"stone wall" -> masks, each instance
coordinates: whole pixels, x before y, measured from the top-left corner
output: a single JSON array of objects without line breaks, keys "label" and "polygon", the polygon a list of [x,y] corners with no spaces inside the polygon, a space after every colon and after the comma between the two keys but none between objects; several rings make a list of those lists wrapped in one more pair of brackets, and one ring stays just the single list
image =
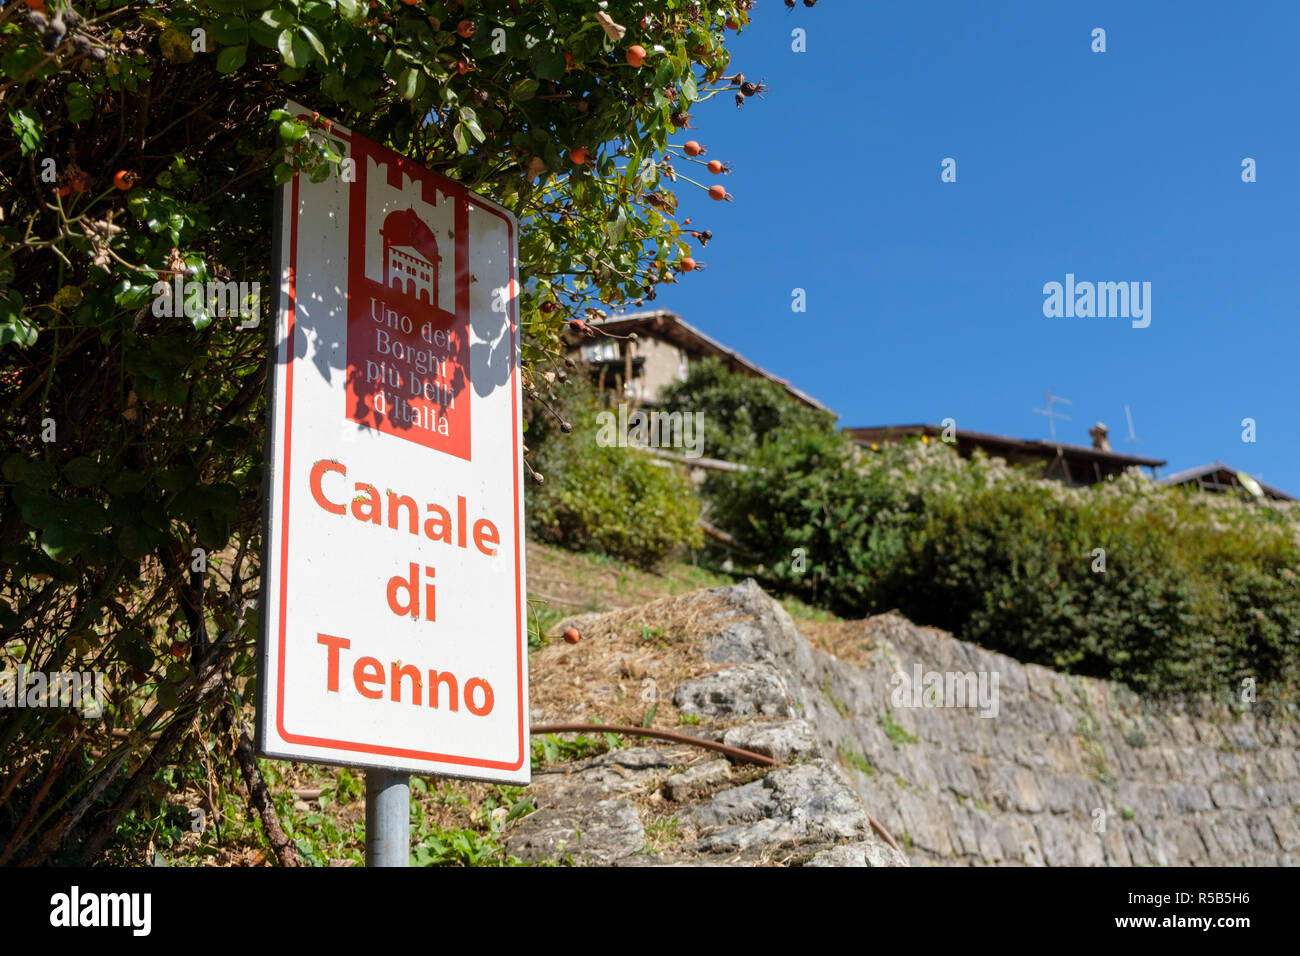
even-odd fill
[{"label": "stone wall", "polygon": [[[539,809],[506,838],[512,851],[528,859],[553,859],[562,852],[594,863],[707,865],[776,862],[798,865],[897,865],[904,861],[873,832],[872,817],[898,840],[911,865],[1271,865],[1300,863],[1300,734],[1296,721],[1225,715],[1213,720],[1146,704],[1122,685],[1061,675],[993,653],[893,614],[832,626],[838,657],[810,645],[781,606],[751,581],[571,621],[607,651],[638,644],[640,625],[690,621],[673,655],[645,665],[662,682],[660,719],[680,730],[772,756],[786,765],[766,772],[730,767],[714,754],[649,747],[613,752],[571,767],[548,769],[533,779]],[[900,680],[919,669],[923,686],[931,673],[983,675],[997,699],[962,700],[931,707]],[[585,701],[546,707],[547,694],[534,697],[534,720],[572,721],[613,706],[619,686],[573,675]],[[549,648],[534,657],[534,667],[568,681],[579,652]],[[648,852],[646,836],[669,813],[680,830],[671,851]]]},{"label": "stone wall", "polygon": [[[838,752],[844,774],[872,814],[903,842],[913,864],[1019,865],[1300,865],[1300,728],[1294,719],[1270,720],[1223,714],[1212,720],[1146,704],[1124,685],[1058,674],[1041,666],[1024,664],[890,614],[843,626],[860,629],[854,663],[810,648],[811,662],[785,667],[787,681],[798,688],[803,714],[826,749]],[[932,707],[910,688],[918,666],[922,674],[970,674],[998,675],[996,716],[981,716],[977,706]],[[767,629],[786,627],[787,615],[751,582],[742,587],[746,604]]]}]

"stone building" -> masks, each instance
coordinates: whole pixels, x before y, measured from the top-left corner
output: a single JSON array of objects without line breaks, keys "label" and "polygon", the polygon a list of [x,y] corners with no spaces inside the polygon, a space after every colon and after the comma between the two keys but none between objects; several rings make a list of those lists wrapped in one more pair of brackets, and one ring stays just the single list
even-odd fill
[{"label": "stone building", "polygon": [[[640,406],[652,406],[660,402],[662,392],[668,385],[684,379],[691,364],[710,357],[717,358],[727,368],[735,372],[775,382],[797,401],[813,409],[830,411],[820,402],[691,326],[674,313],[664,309],[629,314],[591,323],[595,335],[583,336],[571,331],[567,336],[569,357],[587,371],[592,381],[611,404],[626,402]],[[625,337],[636,332],[634,341]]]}]

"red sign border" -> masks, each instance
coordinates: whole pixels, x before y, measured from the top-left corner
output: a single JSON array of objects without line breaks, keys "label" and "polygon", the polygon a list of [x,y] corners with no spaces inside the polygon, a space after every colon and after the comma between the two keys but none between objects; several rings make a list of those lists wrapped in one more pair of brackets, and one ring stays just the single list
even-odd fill
[{"label": "red sign border", "polygon": [[[292,427],[294,352],[293,346],[296,316],[296,268],[298,249],[299,174],[292,179],[289,253],[287,266],[288,320],[286,339],[289,345],[285,373],[281,519],[279,531],[280,561],[279,615],[277,625],[278,655],[276,679],[276,731],[284,742],[355,753],[397,757],[515,772],[523,767],[528,755],[525,745],[524,650],[523,594],[520,564],[523,545],[520,517],[520,472],[518,435],[512,443],[515,543],[516,680],[518,715],[518,757],[514,762],[492,760],[291,733],[285,726],[284,701],[287,628],[288,528],[290,500],[290,458]],[[505,221],[508,230],[510,262],[517,261],[516,223],[509,214],[482,200],[460,184],[439,176],[456,202],[471,203]],[[511,275],[509,297],[512,340],[516,353],[511,375],[512,420],[519,422],[519,322],[517,314],[517,280]],[[430,175],[437,175],[377,143],[369,143],[378,153],[387,154],[398,167],[415,167]],[[332,134],[349,142],[354,135],[335,127]],[[299,755],[290,759],[311,759]]]}]

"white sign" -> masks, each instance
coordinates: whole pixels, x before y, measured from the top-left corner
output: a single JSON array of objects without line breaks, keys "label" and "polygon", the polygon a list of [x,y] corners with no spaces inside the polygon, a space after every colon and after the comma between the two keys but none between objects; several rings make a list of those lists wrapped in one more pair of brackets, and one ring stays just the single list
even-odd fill
[{"label": "white sign", "polygon": [[[279,303],[266,457],[268,476],[262,599],[259,748],[266,756],[518,783],[529,781],[528,713],[516,221],[507,210],[343,128],[315,126],[309,135],[331,137],[349,172],[315,184],[300,174],[280,188],[277,199]],[[311,124],[311,113],[291,103],[288,110]]]}]

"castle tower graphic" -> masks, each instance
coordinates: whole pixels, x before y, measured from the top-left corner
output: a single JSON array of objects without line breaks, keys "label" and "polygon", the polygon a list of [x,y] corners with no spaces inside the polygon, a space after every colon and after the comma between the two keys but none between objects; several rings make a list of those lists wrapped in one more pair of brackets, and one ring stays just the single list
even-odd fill
[{"label": "castle tower graphic", "polygon": [[444,312],[455,312],[455,213],[453,197],[372,156],[367,156],[366,161],[366,188],[365,278],[416,301],[423,302]]},{"label": "castle tower graphic", "polygon": [[368,428],[468,461],[472,450],[470,367],[470,277],[466,261],[469,230],[465,189],[377,145],[354,143],[359,175],[352,185],[349,206],[346,417]]}]

